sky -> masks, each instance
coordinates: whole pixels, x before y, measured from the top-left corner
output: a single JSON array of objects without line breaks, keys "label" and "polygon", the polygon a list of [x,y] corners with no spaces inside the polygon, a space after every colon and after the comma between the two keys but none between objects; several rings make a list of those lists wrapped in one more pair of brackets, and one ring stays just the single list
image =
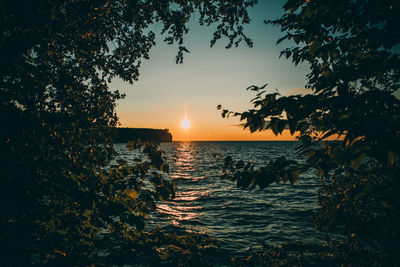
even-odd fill
[{"label": "sky", "polygon": [[[242,112],[251,108],[250,100],[254,97],[254,92],[246,91],[247,86],[268,84],[269,93],[276,90],[285,95],[302,92],[306,82],[306,75],[309,69],[306,65],[295,65],[285,58],[279,58],[280,51],[293,44],[287,43],[277,45],[276,41],[284,35],[278,28],[263,23],[264,19],[270,19],[279,18],[283,12],[281,8],[284,2],[279,0],[259,0],[259,4],[248,11],[252,20],[250,24],[245,26],[245,31],[255,44],[251,49],[243,43],[237,48],[225,49],[228,40],[224,39],[219,40],[215,46],[211,48],[210,44],[215,26],[206,27],[198,25],[195,14],[189,25],[189,32],[185,39],[185,46],[190,50],[190,54],[185,54],[183,64],[175,64],[175,57],[177,53],[177,47],[167,45],[157,38],[157,44],[150,52],[150,59],[142,63],[139,80],[132,85],[116,79],[111,83],[110,87],[126,94],[125,99],[118,101],[117,112],[122,127],[150,128],[169,129],[173,136],[173,141],[242,140],[294,140],[287,131],[277,137],[269,130],[252,134],[240,126],[240,121],[236,118],[225,119],[221,117],[221,111],[216,108],[220,103],[225,108],[233,111]],[[180,124],[186,117],[190,122],[190,127],[185,130]],[[156,25],[152,28],[156,33],[160,31],[162,25]]]}]

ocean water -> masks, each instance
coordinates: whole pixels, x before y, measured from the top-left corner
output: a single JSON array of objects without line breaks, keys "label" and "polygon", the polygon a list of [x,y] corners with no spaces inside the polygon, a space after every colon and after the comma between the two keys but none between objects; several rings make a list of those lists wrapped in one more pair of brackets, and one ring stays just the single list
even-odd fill
[{"label": "ocean water", "polygon": [[[292,159],[303,160],[295,152],[298,142],[257,142],[226,141],[222,142],[182,142],[162,143],[162,148],[166,153],[170,167],[170,178],[175,181],[178,191],[175,199],[167,202],[159,202],[157,210],[148,218],[147,227],[151,228],[157,226],[166,231],[175,232],[185,231],[205,233],[214,238],[218,239],[223,247],[234,253],[246,252],[260,248],[260,242],[277,245],[284,242],[291,242],[296,241],[318,243],[322,240],[322,235],[316,232],[314,228],[310,223],[310,218],[313,212],[318,206],[316,198],[316,193],[319,181],[312,173],[306,173],[295,185],[285,184],[274,184],[263,190],[257,189],[251,191],[247,189],[238,189],[233,181],[220,179],[224,157],[228,155],[235,159],[251,160],[258,165],[266,164],[270,160],[281,156],[285,156]],[[121,144],[117,144],[116,148],[122,158],[129,161],[136,157]]]}]

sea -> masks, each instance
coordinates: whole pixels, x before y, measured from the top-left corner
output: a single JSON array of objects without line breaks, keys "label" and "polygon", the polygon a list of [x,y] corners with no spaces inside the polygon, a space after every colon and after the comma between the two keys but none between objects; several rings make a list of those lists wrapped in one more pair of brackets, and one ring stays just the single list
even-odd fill
[{"label": "sea", "polygon": [[[311,223],[311,217],[318,207],[317,192],[319,181],[313,172],[303,174],[296,184],[273,184],[262,190],[257,188],[252,190],[238,188],[232,180],[221,179],[224,157],[229,156],[236,160],[252,161],[256,166],[264,166],[271,160],[281,156],[291,159],[303,161],[303,157],[296,152],[299,143],[292,141],[200,141],[198,142],[181,142],[161,143],[161,149],[165,151],[165,155],[170,166],[170,177],[175,183],[178,189],[175,199],[165,202],[159,202],[156,211],[148,218],[146,227],[150,228],[159,227],[163,230],[171,232],[191,232],[202,233],[218,240],[224,248],[231,252],[238,254],[254,251],[261,248],[262,244],[277,245],[287,242],[295,242],[320,243],[323,239],[323,234],[317,232]],[[126,148],[124,144],[115,144],[119,156],[131,163],[137,155]]]}]

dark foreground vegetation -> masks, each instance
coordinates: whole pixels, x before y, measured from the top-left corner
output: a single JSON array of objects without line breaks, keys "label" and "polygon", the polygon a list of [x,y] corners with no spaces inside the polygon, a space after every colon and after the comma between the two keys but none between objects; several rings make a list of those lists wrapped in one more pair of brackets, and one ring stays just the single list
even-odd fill
[{"label": "dark foreground vegetation", "polygon": [[[316,230],[332,230],[345,236],[340,240],[331,240],[319,248],[304,244],[291,244],[278,248],[269,249],[250,258],[248,262],[276,265],[318,265],[325,264],[337,266],[342,264],[359,266],[376,265],[397,266],[400,262],[398,251],[400,238],[400,170],[399,166],[400,146],[400,102],[398,97],[400,82],[400,9],[400,1],[335,1],[312,0],[308,1],[287,1],[284,7],[287,12],[279,19],[265,22],[280,27],[285,34],[278,42],[291,39],[296,45],[282,51],[280,55],[292,60],[296,64],[304,62],[310,65],[307,87],[310,94],[303,95],[281,96],[277,92],[267,93],[266,86],[251,86],[247,88],[257,93],[252,102],[255,108],[242,113],[223,110],[222,116],[238,116],[252,132],[270,129],[277,135],[287,128],[293,134],[298,132],[301,145],[297,151],[308,159],[305,163],[279,158],[258,169],[250,163],[235,161],[229,157],[225,159],[225,176],[237,181],[238,186],[253,188],[257,186],[263,188],[274,182],[296,182],[302,172],[312,169],[321,180],[318,196],[320,207],[314,218]],[[338,141],[326,141],[330,138]]]},{"label": "dark foreground vegetation", "polygon": [[[90,265],[104,266],[128,264],[167,265],[214,265],[213,256],[217,251],[214,241],[196,234],[179,235],[144,231],[144,221],[158,202],[174,196],[175,186],[163,175],[169,171],[160,150],[151,143],[129,142],[128,148],[141,149],[149,158],[132,166],[120,160],[118,166],[106,167],[115,156],[112,128],[118,125],[115,102],[123,96],[117,91],[110,91],[108,84],[115,76],[131,83],[138,79],[141,61],[148,58],[150,49],[155,43],[155,34],[147,28],[154,23],[161,24],[165,43],[177,45],[176,63],[182,62],[184,52],[183,37],[188,31],[186,25],[192,15],[197,14],[201,25],[217,25],[211,45],[224,36],[228,39],[227,49],[243,41],[251,47],[252,43],[244,34],[242,25],[249,22],[246,8],[255,4],[254,0],[220,1],[74,1],[1,1],[0,72],[1,117],[0,152],[2,167],[0,190],[0,266],[51,265],[83,266]],[[278,135],[287,126],[292,133],[298,132],[303,145],[299,150],[308,156],[307,164],[302,164],[281,158],[260,169],[240,161],[226,160],[227,175],[243,187],[264,187],[275,181],[295,182],[304,170],[313,168],[322,179],[318,197],[321,207],[315,218],[316,227],[321,230],[334,228],[346,237],[342,240],[329,241],[322,248],[300,243],[267,249],[255,255],[233,259],[232,264],[299,265],[396,265],[399,261],[396,249],[399,240],[400,206],[399,136],[400,132],[399,101],[393,94],[399,89],[399,1],[379,0],[332,1],[314,0],[300,1],[288,0],[283,18],[268,22],[281,27],[285,37],[299,45],[285,50],[281,54],[296,63],[309,62],[311,69],[308,79],[309,95],[281,97],[277,94],[262,94],[264,87],[250,86],[258,94],[253,101],[255,108],[247,112],[234,114],[240,117],[252,131],[270,128]],[[342,137],[340,142],[318,143],[335,134]],[[225,110],[223,116],[233,114]]]},{"label": "dark foreground vegetation", "polygon": [[175,186],[163,175],[169,171],[156,145],[133,142],[128,145],[132,149],[142,149],[149,158],[130,167],[118,159],[119,166],[106,167],[116,155],[113,146],[113,128],[119,124],[115,110],[116,101],[124,96],[117,91],[111,91],[107,85],[116,77],[130,83],[138,79],[140,63],[149,57],[149,51],[155,44],[155,34],[148,28],[154,24],[161,25],[164,41],[177,47],[176,62],[182,62],[183,54],[187,50],[183,45],[183,39],[188,30],[186,26],[191,16],[196,13],[200,24],[218,24],[212,43],[223,37],[228,37],[228,46],[238,45],[241,39],[252,44],[243,33],[242,24],[249,21],[246,9],[256,1],[143,1],[67,0],[63,1],[43,0],[22,2],[5,0],[0,3],[0,76],[1,113],[0,154],[2,169],[0,189],[0,266],[50,265],[83,266],[89,265],[106,266],[125,263],[141,263],[158,265],[162,262],[190,260],[205,245],[193,235],[179,236],[147,234],[143,232],[145,219],[155,208],[156,202],[175,196]]}]

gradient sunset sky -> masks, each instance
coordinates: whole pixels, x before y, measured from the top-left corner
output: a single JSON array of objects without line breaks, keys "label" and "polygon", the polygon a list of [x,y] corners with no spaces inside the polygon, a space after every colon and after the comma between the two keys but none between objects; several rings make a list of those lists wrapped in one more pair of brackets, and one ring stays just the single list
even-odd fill
[{"label": "gradient sunset sky", "polygon": [[[285,58],[279,58],[280,51],[293,44],[287,42],[279,45],[275,43],[284,34],[277,28],[263,23],[263,19],[272,19],[280,17],[284,1],[276,0],[268,1],[260,0],[258,5],[248,11],[252,20],[250,24],[245,26],[246,33],[254,41],[254,48],[249,48],[243,44],[237,48],[225,49],[228,40],[219,40],[214,47],[210,49],[210,43],[215,26],[203,27],[197,24],[198,15],[194,15],[189,25],[190,30],[186,38],[185,45],[191,53],[185,55],[183,64],[175,64],[177,46],[169,46],[162,42],[158,34],[157,45],[150,51],[150,59],[142,63],[139,80],[132,85],[115,79],[111,85],[111,89],[117,89],[126,94],[126,98],[118,102],[117,111],[122,127],[151,128],[169,129],[173,136],[173,141],[184,140],[294,140],[287,131],[281,136],[275,137],[270,130],[253,134],[239,126],[240,121],[234,118],[222,119],[220,111],[215,108],[219,104],[228,109],[241,112],[251,108],[250,100],[254,97],[254,93],[245,90],[250,85],[261,85],[268,83],[268,90],[273,92],[277,89],[282,94],[290,94],[302,92],[305,85],[308,66],[304,65],[295,65]],[[186,130],[180,125],[186,114],[191,126]],[[155,25],[152,30],[159,34],[162,25]]]}]

